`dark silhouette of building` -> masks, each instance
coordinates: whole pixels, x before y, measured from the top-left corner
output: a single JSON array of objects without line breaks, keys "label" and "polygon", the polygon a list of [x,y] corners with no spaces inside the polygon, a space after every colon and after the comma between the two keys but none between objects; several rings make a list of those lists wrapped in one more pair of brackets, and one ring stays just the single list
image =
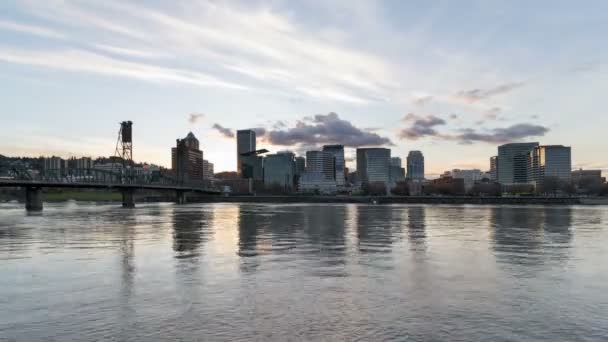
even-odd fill
[{"label": "dark silhouette of building", "polygon": [[192,132],[189,132],[185,139],[177,139],[176,147],[172,148],[172,169],[177,178],[178,181],[191,183],[194,182],[202,182],[204,177],[203,157],[203,153],[199,148],[199,142]]}]

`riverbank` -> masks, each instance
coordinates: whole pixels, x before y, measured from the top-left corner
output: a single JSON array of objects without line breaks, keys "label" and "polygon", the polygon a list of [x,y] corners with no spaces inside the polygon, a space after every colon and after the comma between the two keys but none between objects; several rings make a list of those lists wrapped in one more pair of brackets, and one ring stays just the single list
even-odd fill
[{"label": "riverbank", "polygon": [[534,204],[553,205],[594,204],[608,204],[608,198],[602,203],[586,203],[577,197],[480,197],[458,196],[385,196],[376,197],[366,196],[228,196],[226,197],[205,197],[193,198],[190,202],[207,202],[220,203],[224,202],[233,203],[358,203],[363,204],[367,203],[384,204],[497,204],[530,205]]}]

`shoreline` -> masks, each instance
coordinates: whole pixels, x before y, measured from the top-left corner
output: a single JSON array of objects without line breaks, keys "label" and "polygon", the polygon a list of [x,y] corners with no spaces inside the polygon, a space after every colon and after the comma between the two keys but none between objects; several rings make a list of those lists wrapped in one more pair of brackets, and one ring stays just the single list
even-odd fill
[{"label": "shoreline", "polygon": [[[297,203],[308,204],[421,204],[494,205],[608,205],[608,197],[490,197],[448,196],[314,196],[292,195],[238,195],[234,196],[188,196],[187,203],[244,203],[293,204]],[[44,202],[53,203],[69,201],[86,202],[120,203],[120,196],[89,196],[50,196],[50,198],[43,198]],[[135,199],[136,203],[150,203],[175,202],[175,198],[171,196],[142,196]],[[19,198],[0,198],[0,202],[23,201]]]}]

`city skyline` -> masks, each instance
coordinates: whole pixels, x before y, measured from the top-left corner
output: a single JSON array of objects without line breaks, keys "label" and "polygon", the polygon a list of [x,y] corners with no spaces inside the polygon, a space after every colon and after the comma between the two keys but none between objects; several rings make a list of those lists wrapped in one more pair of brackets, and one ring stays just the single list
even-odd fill
[{"label": "city skyline", "polygon": [[178,2],[181,6],[144,6],[128,2],[26,1],[1,4],[0,22],[0,67],[4,84],[11,84],[1,96],[4,106],[3,122],[12,129],[0,132],[0,155],[111,156],[119,121],[134,120],[134,159],[171,167],[171,157],[166,149],[187,131],[195,132],[207,159],[215,164],[216,172],[235,170],[236,129],[255,128],[259,145],[274,151],[289,149],[299,154],[326,145],[345,145],[346,166],[352,169],[356,147],[385,147],[404,160],[410,150],[422,150],[427,161],[426,175],[435,176],[453,168],[489,170],[488,158],[496,154],[496,146],[509,142],[542,141],[544,145],[572,145],[572,169],[608,169],[602,127],[608,122],[598,101],[607,83],[605,61],[608,50],[597,43],[607,23],[600,17],[608,5],[600,2],[573,12],[566,3],[528,4],[523,14],[515,5],[474,3],[452,4],[433,2],[414,7],[406,3],[370,2]]}]

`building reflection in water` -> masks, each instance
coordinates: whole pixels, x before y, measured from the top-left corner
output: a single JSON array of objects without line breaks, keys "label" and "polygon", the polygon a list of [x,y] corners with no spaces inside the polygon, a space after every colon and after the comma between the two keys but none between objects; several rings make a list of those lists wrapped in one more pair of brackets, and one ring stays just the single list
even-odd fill
[{"label": "building reflection in water", "polygon": [[358,207],[357,220],[357,228],[358,248],[361,253],[390,253],[393,242],[398,235],[400,226],[392,226],[395,221],[393,215],[399,213],[394,210],[400,210],[388,205],[364,205]]},{"label": "building reflection in water", "polygon": [[345,268],[346,263],[345,256],[347,248],[345,235],[346,233],[347,207],[342,205],[320,205],[318,206],[306,206],[302,208],[303,212],[304,223],[303,227],[305,238],[302,244],[304,248],[297,249],[299,255],[303,258],[308,258],[315,261],[312,271],[313,275],[326,276],[347,276]]},{"label": "building reflection in water", "polygon": [[426,208],[421,206],[417,206],[413,207],[407,207],[408,223],[407,225],[408,229],[408,238],[410,245],[410,249],[417,252],[421,251],[422,252],[426,251],[426,225],[425,221],[426,217],[425,212]]},{"label": "building reflection in water", "polygon": [[201,253],[201,244],[209,240],[211,236],[212,232],[213,211],[204,208],[185,206],[175,206],[173,209],[172,221],[173,225],[173,247],[175,258],[180,259],[186,259],[198,257]]},{"label": "building reflection in water", "polygon": [[498,262],[522,265],[542,265],[552,260],[560,262],[566,260],[568,256],[568,250],[572,237],[571,227],[572,223],[572,210],[567,207],[518,207],[498,206],[491,209],[491,221],[493,248]]}]

